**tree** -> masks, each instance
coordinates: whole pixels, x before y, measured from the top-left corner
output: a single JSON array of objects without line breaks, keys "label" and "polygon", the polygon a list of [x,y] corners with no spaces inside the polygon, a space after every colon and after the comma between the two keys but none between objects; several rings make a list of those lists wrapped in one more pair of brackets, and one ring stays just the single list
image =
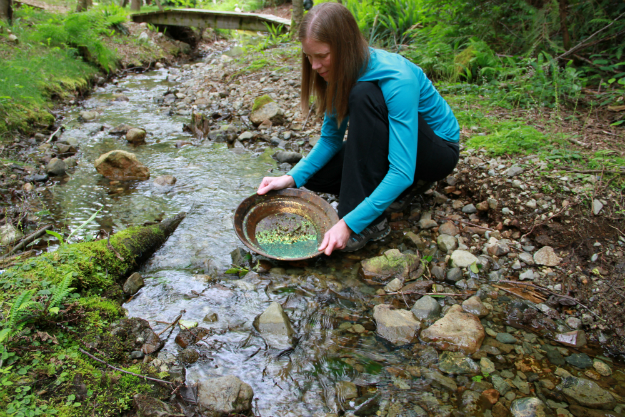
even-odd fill
[{"label": "tree", "polygon": [[12,19],[12,0],[0,0],[0,19],[6,20],[10,23]]},{"label": "tree", "polygon": [[299,30],[303,17],[303,0],[292,0],[292,10],[291,33],[291,38],[296,39],[298,35]]},{"label": "tree", "polygon": [[76,11],[79,12],[85,11],[89,9],[93,4],[93,0],[78,0]]},{"label": "tree", "polygon": [[131,4],[130,9],[132,11],[140,11],[142,0],[131,0]]}]

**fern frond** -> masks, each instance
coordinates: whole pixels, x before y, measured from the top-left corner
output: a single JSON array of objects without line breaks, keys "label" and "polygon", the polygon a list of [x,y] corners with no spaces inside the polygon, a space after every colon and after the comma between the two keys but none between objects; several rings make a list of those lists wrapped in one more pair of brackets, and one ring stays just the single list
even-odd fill
[{"label": "fern frond", "polygon": [[35,290],[28,290],[23,292],[17,297],[12,306],[9,315],[9,320],[7,324],[7,328],[13,331],[23,316],[26,310],[27,309],[37,303],[31,300],[31,299],[35,292]]},{"label": "fern frond", "polygon": [[53,290],[50,301],[48,304],[48,310],[57,307],[71,292],[76,288],[68,288],[72,281],[73,273],[71,272],[66,274],[64,280]]}]

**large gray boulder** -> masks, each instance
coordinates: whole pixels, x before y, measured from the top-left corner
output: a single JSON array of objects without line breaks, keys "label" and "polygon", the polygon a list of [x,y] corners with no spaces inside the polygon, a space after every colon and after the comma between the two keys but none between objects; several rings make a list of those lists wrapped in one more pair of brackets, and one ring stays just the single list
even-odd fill
[{"label": "large gray boulder", "polygon": [[98,173],[111,180],[146,180],[150,178],[149,169],[137,160],[136,156],[132,153],[120,150],[114,150],[102,155],[95,161],[94,165]]},{"label": "large gray boulder", "polygon": [[580,404],[585,407],[600,409],[611,409],[615,407],[616,401],[609,391],[602,388],[595,382],[587,379],[570,376],[563,379],[560,385],[557,386],[569,401]]},{"label": "large gray boulder", "polygon": [[420,323],[409,310],[393,310],[391,305],[384,304],[374,306],[374,319],[376,320],[377,332],[380,336],[394,344],[399,345],[406,344],[412,342],[420,328]]},{"label": "large gray boulder", "polygon": [[203,412],[209,416],[224,416],[238,414],[247,414],[252,408],[252,402],[254,394],[251,386],[245,383],[235,376],[223,376],[225,377],[212,378],[200,381],[198,385],[198,404]]},{"label": "large gray boulder", "polygon": [[435,347],[442,350],[456,351],[460,351],[466,354],[473,354],[478,350],[485,336],[485,331],[479,319],[474,314],[465,313],[460,305],[454,305],[449,310],[445,316],[434,323],[433,325],[421,332],[421,338],[425,343],[430,343]]},{"label": "large gray boulder", "polygon": [[293,337],[295,333],[291,325],[289,318],[283,310],[281,305],[276,302],[272,302],[268,308],[254,320],[254,326],[261,334],[267,343],[272,347],[278,349],[287,349],[293,346]]}]

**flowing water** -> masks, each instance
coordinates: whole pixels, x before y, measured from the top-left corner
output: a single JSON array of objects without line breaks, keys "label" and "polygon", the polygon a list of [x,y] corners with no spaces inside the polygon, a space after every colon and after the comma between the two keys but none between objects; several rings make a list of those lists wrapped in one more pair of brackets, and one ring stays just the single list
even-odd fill
[{"label": "flowing water", "polygon": [[[182,132],[182,125],[190,119],[188,115],[169,116],[153,100],[175,85],[167,80],[168,70],[158,70],[128,77],[96,90],[84,104],[85,108],[99,110],[100,116],[96,122],[78,123],[79,108],[68,112],[65,121],[67,129],[63,137],[76,139],[82,152],[79,165],[69,179],[50,189],[49,207],[55,217],[74,229],[97,211],[101,210],[95,222],[82,231],[82,237],[101,229],[117,230],[187,211],[188,215],[168,241],[140,271],[146,279],[146,286],[125,305],[130,317],[145,318],[158,333],[165,325],[156,321],[170,322],[184,309],[184,320],[193,320],[212,330],[212,335],[197,345],[201,354],[200,360],[187,368],[187,383],[194,383],[213,376],[235,375],[253,387],[259,413],[264,416],[300,416],[335,412],[347,395],[340,381],[351,381],[360,387],[359,397],[390,388],[393,382],[385,367],[406,362],[413,356],[409,349],[394,349],[375,336],[374,322],[366,313],[374,290],[356,278],[357,260],[338,257],[313,261],[304,269],[282,264],[286,269],[274,268],[268,278],[255,285],[217,276],[216,272],[229,266],[231,251],[241,245],[233,232],[232,217],[237,204],[254,192],[261,179],[276,166],[269,153],[235,152],[223,144],[205,143],[177,148],[175,142],[192,139]],[[151,170],[152,179],[140,182],[112,182],[97,174],[92,164],[98,156],[114,149],[130,150]],[[274,301],[282,304],[296,331],[296,346],[285,351],[269,348],[253,326],[253,320]],[[121,123],[144,128],[148,131],[147,144],[134,148],[121,137],[112,136],[107,131]],[[178,179],[174,187],[156,187],[151,180],[159,175],[172,175]],[[176,354],[181,350],[174,342],[175,333],[168,340],[162,352]],[[209,313],[217,313],[218,320],[214,323],[202,322]],[[129,98],[128,102],[111,100],[120,92]]]}]

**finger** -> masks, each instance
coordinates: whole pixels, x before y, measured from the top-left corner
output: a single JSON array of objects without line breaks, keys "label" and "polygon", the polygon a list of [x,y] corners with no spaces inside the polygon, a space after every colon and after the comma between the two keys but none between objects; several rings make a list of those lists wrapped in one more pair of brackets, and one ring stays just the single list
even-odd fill
[{"label": "finger", "polygon": [[324,251],[327,246],[329,241],[329,236],[327,232],[325,235],[324,233],[324,238],[321,244],[318,248],[319,251]]},{"label": "finger", "polygon": [[324,251],[325,255],[330,256],[334,249],[335,249],[336,243],[334,240],[330,240],[330,241]]}]

